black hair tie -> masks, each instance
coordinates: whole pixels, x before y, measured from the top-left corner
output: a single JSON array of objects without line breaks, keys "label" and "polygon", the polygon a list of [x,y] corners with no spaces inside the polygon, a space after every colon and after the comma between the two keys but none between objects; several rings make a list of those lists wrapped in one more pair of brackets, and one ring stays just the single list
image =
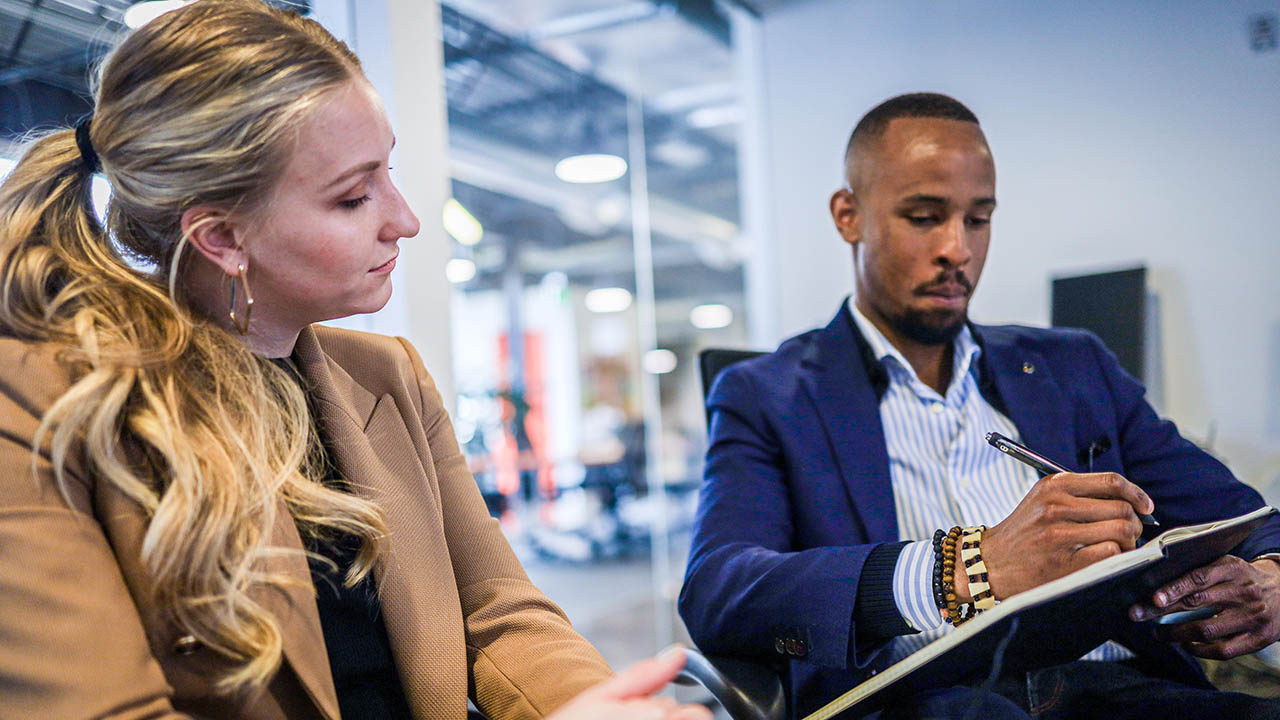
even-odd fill
[{"label": "black hair tie", "polygon": [[92,120],[92,115],[86,115],[75,125],[75,134],[76,142],[80,152],[83,164],[87,173],[92,175],[101,171],[101,163],[99,157],[93,147],[90,136],[90,124]]}]

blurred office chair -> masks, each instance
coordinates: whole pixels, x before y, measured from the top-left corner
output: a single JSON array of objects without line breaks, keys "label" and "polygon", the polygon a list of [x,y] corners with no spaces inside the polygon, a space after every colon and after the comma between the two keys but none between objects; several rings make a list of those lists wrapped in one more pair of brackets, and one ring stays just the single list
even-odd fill
[{"label": "blurred office chair", "polygon": [[[781,720],[786,717],[786,702],[781,679],[776,669],[770,666],[721,656],[706,656],[694,650],[686,650],[686,667],[675,682],[688,685],[696,682],[708,690],[734,720]],[[733,364],[763,354],[763,352],[710,348],[699,352],[699,366],[705,406],[706,398],[715,379],[721,371]],[[706,420],[710,421],[709,409]]]},{"label": "blurred office chair", "polygon": [[767,353],[759,351],[741,350],[718,348],[708,348],[700,351],[698,358],[701,382],[708,425],[710,421],[710,409],[706,402],[713,383],[721,371],[736,363],[762,355]]},{"label": "blurred office chair", "polygon": [[[786,716],[785,700],[781,683],[777,674],[765,666],[724,658],[710,659],[695,650],[685,649],[685,666],[673,683],[684,686],[702,685],[725,710],[733,720],[783,720]],[[467,720],[487,720],[487,716],[469,705]]]},{"label": "blurred office chair", "polygon": [[686,664],[675,682],[681,685],[699,684],[709,691],[733,720],[783,720],[786,716],[786,701],[780,677],[771,667],[725,657],[705,656],[694,649],[686,649]]}]

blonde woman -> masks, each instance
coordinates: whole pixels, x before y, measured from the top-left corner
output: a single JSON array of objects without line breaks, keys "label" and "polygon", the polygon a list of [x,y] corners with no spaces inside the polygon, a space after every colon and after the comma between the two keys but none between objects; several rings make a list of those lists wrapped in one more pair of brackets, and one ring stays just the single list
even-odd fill
[{"label": "blonde woman", "polygon": [[[318,327],[314,322],[379,309],[388,300],[399,239],[415,236],[420,225],[387,175],[392,129],[355,56],[314,22],[249,0],[201,0],[134,31],[101,68],[92,118],[34,141],[0,189],[0,718],[464,718],[469,694],[490,718],[703,718],[707,711],[648,697],[680,669],[679,653],[645,662],[618,678],[526,576],[485,509],[456,445],[440,396],[414,349],[402,340]],[[87,202],[91,174],[103,171],[114,190],[106,228],[99,225]]]}]

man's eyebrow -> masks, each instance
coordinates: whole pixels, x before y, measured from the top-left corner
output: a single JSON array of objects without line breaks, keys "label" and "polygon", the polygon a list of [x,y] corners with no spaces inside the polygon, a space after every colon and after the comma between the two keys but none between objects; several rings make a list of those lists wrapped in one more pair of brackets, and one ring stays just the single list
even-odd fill
[{"label": "man's eyebrow", "polygon": [[929,204],[944,205],[948,204],[948,200],[944,197],[918,193],[906,197],[902,199],[902,203],[919,204]]},{"label": "man's eyebrow", "polygon": [[[947,205],[949,200],[941,196],[937,196],[919,193],[904,197],[901,202],[907,204]],[[991,197],[983,197],[975,200],[972,204],[976,206],[993,207],[997,204],[995,198]]]},{"label": "man's eyebrow", "polygon": [[372,171],[381,166],[382,162],[376,160],[363,163],[349,169],[341,174],[325,186],[325,189],[329,189],[354,176]]}]

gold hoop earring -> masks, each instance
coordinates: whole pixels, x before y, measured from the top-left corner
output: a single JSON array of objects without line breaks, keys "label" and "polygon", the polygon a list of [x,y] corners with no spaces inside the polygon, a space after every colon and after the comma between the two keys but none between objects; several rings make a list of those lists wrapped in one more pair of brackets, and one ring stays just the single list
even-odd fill
[{"label": "gold hoop earring", "polygon": [[[248,334],[250,318],[254,302],[249,285],[245,266],[241,263],[238,267],[238,275],[232,277],[231,297],[229,315],[233,325],[240,335],[244,336]],[[242,321],[237,317],[236,308],[237,286],[237,277],[244,286],[245,308]]]}]

